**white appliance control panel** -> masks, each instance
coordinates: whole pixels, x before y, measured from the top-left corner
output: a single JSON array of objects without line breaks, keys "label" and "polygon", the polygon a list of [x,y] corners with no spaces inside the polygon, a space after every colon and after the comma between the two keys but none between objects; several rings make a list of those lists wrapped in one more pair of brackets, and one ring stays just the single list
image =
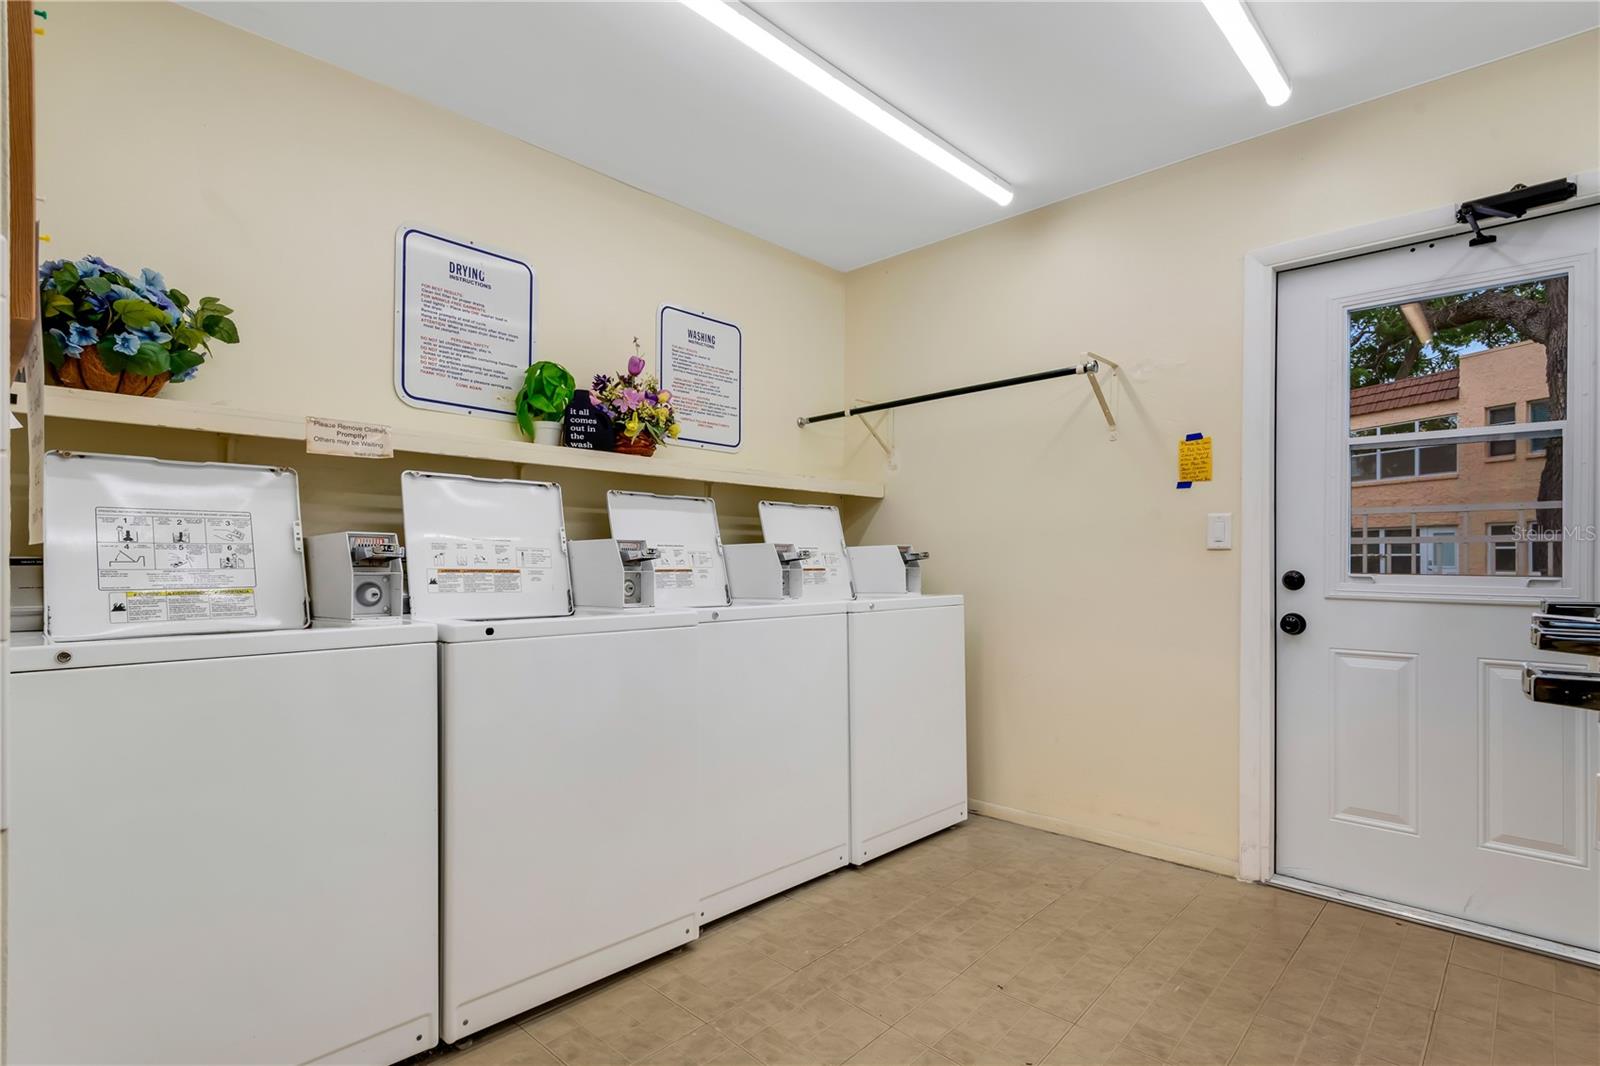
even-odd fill
[{"label": "white appliance control panel", "polygon": [[660,553],[641,539],[593,539],[572,542],[572,565],[575,597],[578,604],[587,607],[615,608],[654,607],[656,603],[656,567]]},{"label": "white appliance control panel", "polygon": [[400,622],[404,611],[404,553],[397,534],[389,532],[337,532],[309,537],[307,543],[313,613],[316,618],[360,622]]}]

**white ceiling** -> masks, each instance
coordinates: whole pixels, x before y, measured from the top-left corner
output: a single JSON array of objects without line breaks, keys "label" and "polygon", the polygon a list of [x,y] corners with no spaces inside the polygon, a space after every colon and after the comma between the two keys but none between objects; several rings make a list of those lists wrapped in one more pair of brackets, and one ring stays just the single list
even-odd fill
[{"label": "white ceiling", "polygon": [[208,15],[452,110],[628,183],[839,269],[850,269],[1158,167],[1600,25],[1597,2],[1256,2],[1251,9],[1294,86],[1290,102],[1269,109],[1199,3],[763,2],[751,5],[782,30],[1013,185],[1016,200],[1004,210],[868,128],[677,3],[251,2],[192,2]]}]

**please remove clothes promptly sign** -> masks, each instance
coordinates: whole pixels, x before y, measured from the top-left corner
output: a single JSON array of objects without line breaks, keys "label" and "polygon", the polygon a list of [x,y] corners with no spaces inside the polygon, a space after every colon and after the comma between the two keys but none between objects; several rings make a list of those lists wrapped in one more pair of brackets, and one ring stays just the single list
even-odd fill
[{"label": "please remove clothes promptly sign", "polygon": [[306,416],[306,449],[307,453],[372,458],[389,458],[394,455],[389,426]]},{"label": "please remove clothes promptly sign", "polygon": [[1176,488],[1187,489],[1197,482],[1208,482],[1212,480],[1213,468],[1212,438],[1200,433],[1189,433],[1178,444],[1178,477]]}]

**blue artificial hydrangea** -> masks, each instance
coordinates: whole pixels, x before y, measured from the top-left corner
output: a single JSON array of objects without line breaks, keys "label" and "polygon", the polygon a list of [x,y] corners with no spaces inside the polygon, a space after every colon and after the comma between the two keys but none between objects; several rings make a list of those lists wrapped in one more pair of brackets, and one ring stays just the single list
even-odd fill
[{"label": "blue artificial hydrangea", "polygon": [[125,332],[116,335],[112,348],[118,353],[128,356],[136,355],[144,339],[138,334],[133,332]]},{"label": "blue artificial hydrangea", "polygon": [[49,333],[57,342],[67,356],[76,358],[81,355],[82,347],[73,345],[68,337],[58,328],[50,328]]},{"label": "blue artificial hydrangea", "polygon": [[142,268],[139,278],[135,285],[144,290],[155,290],[164,292],[167,288],[163,277],[160,273],[147,268]]},{"label": "blue artificial hydrangea", "polygon": [[131,331],[143,341],[151,341],[162,345],[171,339],[171,335],[153,323]]},{"label": "blue artificial hydrangea", "polygon": [[176,325],[180,317],[179,309],[162,290],[141,289],[141,295],[164,312],[170,324]]},{"label": "blue artificial hydrangea", "polygon": [[92,326],[74,321],[69,323],[68,335],[64,346],[70,352],[76,353],[84,348],[95,345],[99,339],[98,331]]}]

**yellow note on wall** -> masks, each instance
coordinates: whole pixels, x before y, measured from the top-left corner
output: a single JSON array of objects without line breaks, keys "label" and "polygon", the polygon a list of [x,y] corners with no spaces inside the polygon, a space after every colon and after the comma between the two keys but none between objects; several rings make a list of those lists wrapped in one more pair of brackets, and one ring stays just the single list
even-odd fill
[{"label": "yellow note on wall", "polygon": [[1197,482],[1208,482],[1212,480],[1213,466],[1212,438],[1198,433],[1191,433],[1178,443],[1178,474],[1177,489],[1187,489]]}]

